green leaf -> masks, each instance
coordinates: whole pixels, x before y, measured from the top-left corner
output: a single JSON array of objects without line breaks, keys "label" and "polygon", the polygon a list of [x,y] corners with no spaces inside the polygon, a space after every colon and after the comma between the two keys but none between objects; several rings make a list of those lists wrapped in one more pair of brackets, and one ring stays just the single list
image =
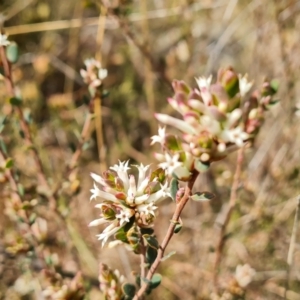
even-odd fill
[{"label": "green leaf", "polygon": [[124,243],[129,243],[128,239],[127,238],[126,233],[123,231],[119,232],[119,230],[115,235],[115,239],[122,241]]},{"label": "green leaf", "polygon": [[138,244],[139,246],[140,238],[139,233],[137,232],[135,227],[132,227],[127,233],[127,238],[129,243],[133,248],[137,248]]},{"label": "green leaf", "polygon": [[277,103],[281,100],[277,99],[275,100],[269,101],[271,102],[264,106],[268,109],[270,109],[277,104]]},{"label": "green leaf", "polygon": [[213,193],[208,192],[204,191],[206,192],[197,192],[190,197],[192,200],[197,201],[207,201],[211,200],[216,197],[215,196]]},{"label": "green leaf", "polygon": [[14,163],[12,158],[8,158],[7,160],[6,158],[5,167],[5,168],[9,169],[13,167],[13,163]]},{"label": "green leaf", "polygon": [[7,58],[10,63],[16,63],[19,57],[19,50],[18,46],[15,42],[11,42],[6,48],[6,54]]},{"label": "green leaf", "polygon": [[27,124],[31,124],[33,121],[32,115],[30,110],[26,109],[25,111],[24,109],[24,118]]},{"label": "green leaf", "polygon": [[145,194],[152,194],[160,190],[161,188],[161,184],[157,181],[152,181],[154,182],[150,182],[147,186],[144,191]]},{"label": "green leaf", "polygon": [[32,213],[29,218],[29,223],[32,224],[34,223],[37,217],[36,213]]},{"label": "green leaf", "polygon": [[148,181],[152,182],[156,177],[160,183],[164,183],[166,177],[164,169],[160,168],[157,169],[151,173],[150,178],[151,179]]},{"label": "green leaf", "polygon": [[173,201],[176,201],[176,195],[179,188],[178,181],[178,180],[174,178],[171,180],[170,187],[170,191],[171,197]]},{"label": "green leaf", "polygon": [[271,81],[270,84],[274,92],[274,94],[277,93],[277,92],[279,88],[279,81],[275,79]]},{"label": "green leaf", "polygon": [[141,278],[140,274],[137,274],[136,276],[136,280],[135,280],[138,287],[142,286],[141,285]]},{"label": "green leaf", "polygon": [[9,99],[10,104],[14,106],[20,106],[22,103],[22,99],[15,97],[13,97]]},{"label": "green leaf", "polygon": [[208,169],[210,165],[210,163],[204,163],[199,160],[195,160],[194,166],[195,164],[195,168],[198,172],[202,173],[208,170]]},{"label": "green leaf", "polygon": [[167,135],[165,138],[165,140],[166,148],[173,151],[178,151],[182,150],[181,144],[180,143],[174,135]]},{"label": "green leaf", "polygon": [[6,154],[7,154],[7,150],[6,145],[2,139],[0,137],[0,146],[2,151]]},{"label": "green leaf", "polygon": [[131,299],[135,296],[136,289],[135,285],[127,283],[125,283],[124,285],[123,283],[122,289],[125,295]]},{"label": "green leaf", "polygon": [[147,247],[146,254],[146,259],[149,264],[152,265],[155,260],[157,256],[157,250],[151,247]]},{"label": "green leaf", "polygon": [[21,130],[20,128],[19,133],[22,139],[23,138],[24,139],[25,138],[25,134],[23,130]]},{"label": "green leaf", "polygon": [[88,141],[84,143],[82,147],[83,152],[84,151],[87,150],[90,146],[90,141]]},{"label": "green leaf", "polygon": [[135,220],[135,216],[133,216],[128,220],[131,222],[126,223],[123,227],[125,232],[127,232],[132,227]]},{"label": "green leaf", "polygon": [[25,193],[24,188],[24,186],[23,185],[19,183],[17,189],[18,187],[18,192],[21,196],[22,197],[23,197]]},{"label": "green leaf", "polygon": [[102,99],[103,99],[109,96],[110,92],[107,90],[103,90],[101,95]]},{"label": "green leaf", "polygon": [[171,251],[170,253],[164,256],[161,260],[161,261],[165,261],[171,257],[172,256],[176,254],[176,251]]},{"label": "green leaf", "polygon": [[155,249],[158,249],[159,248],[159,244],[155,237],[152,236],[148,234],[144,234],[143,237],[146,241],[149,246]]},{"label": "green leaf", "polygon": [[51,255],[47,255],[45,258],[45,261],[48,266],[51,266],[53,262],[52,259]]},{"label": "green leaf", "polygon": [[182,222],[180,223],[178,223],[175,225],[174,232],[176,234],[180,232],[183,226]]},{"label": "green leaf", "polygon": [[157,273],[155,274],[154,274],[151,280],[150,286],[152,290],[153,289],[154,289],[160,285],[162,278],[163,277],[159,274]]}]

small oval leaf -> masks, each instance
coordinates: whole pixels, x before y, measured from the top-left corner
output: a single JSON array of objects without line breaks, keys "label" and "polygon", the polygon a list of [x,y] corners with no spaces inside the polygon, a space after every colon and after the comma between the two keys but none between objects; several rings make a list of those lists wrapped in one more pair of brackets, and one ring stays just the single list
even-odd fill
[{"label": "small oval leaf", "polygon": [[13,97],[9,99],[10,104],[14,106],[20,106],[22,103],[22,99],[15,97]]},{"label": "small oval leaf", "polygon": [[179,233],[181,230],[183,226],[183,224],[182,223],[178,223],[175,225],[174,232],[175,234]]},{"label": "small oval leaf", "polygon": [[190,198],[195,201],[208,201],[213,199],[214,197],[215,199],[215,195],[212,193],[204,191],[205,192],[197,192],[193,195]]},{"label": "small oval leaf", "polygon": [[19,50],[18,46],[15,42],[11,42],[6,48],[6,54],[7,58],[10,63],[16,63],[19,57]]},{"label": "small oval leaf", "polygon": [[135,296],[136,288],[133,284],[125,283],[124,285],[123,283],[122,289],[125,295],[131,299]]},{"label": "small oval leaf", "polygon": [[160,285],[162,278],[163,277],[159,274],[157,273],[155,274],[154,274],[151,280],[150,286],[152,290],[153,289],[154,289]]},{"label": "small oval leaf", "polygon": [[171,251],[170,253],[164,256],[161,260],[161,261],[165,261],[172,256],[176,254],[176,251]]},{"label": "small oval leaf", "polygon": [[149,247],[147,247],[146,253],[146,257],[147,261],[151,266],[152,264],[155,260],[157,256],[157,250],[153,248]]},{"label": "small oval leaf", "polygon": [[204,163],[199,160],[196,160],[195,163],[195,168],[198,172],[202,173],[208,170],[208,169],[210,165],[209,161],[208,163]]},{"label": "small oval leaf", "polygon": [[159,248],[159,244],[155,237],[152,236],[148,234],[144,234],[143,236],[150,248],[151,247],[155,249],[158,249]]},{"label": "small oval leaf", "polygon": [[13,167],[13,163],[14,163],[12,158],[8,158],[7,160],[6,158],[5,167],[5,168],[9,169]]}]

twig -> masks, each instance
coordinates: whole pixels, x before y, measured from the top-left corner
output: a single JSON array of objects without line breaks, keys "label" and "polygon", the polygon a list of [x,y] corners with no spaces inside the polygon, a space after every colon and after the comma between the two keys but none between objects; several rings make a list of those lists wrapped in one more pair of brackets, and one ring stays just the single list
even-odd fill
[{"label": "twig", "polygon": [[292,233],[290,243],[287,260],[287,267],[286,282],[284,295],[284,299],[287,299],[287,293],[289,288],[290,272],[292,267],[294,251],[295,250],[297,233],[299,216],[300,200],[300,195],[297,200],[297,204],[294,221]]},{"label": "twig", "polygon": [[[18,185],[16,181],[12,170],[7,168],[6,167],[4,174],[8,181],[9,181],[13,194],[15,200],[20,204],[22,203],[22,199],[20,194],[19,193],[18,189]],[[7,158],[6,154],[3,152],[1,148],[0,149],[0,159],[3,161],[5,161]]]},{"label": "twig", "polygon": [[88,137],[91,123],[92,118],[92,114],[90,113],[88,113],[85,120],[81,133],[80,139],[78,143],[75,151],[73,154],[69,164],[68,163],[67,171],[69,172],[73,170],[76,166],[79,159],[82,153],[84,144],[86,141]]},{"label": "twig", "polygon": [[141,234],[141,242],[140,247],[141,245],[140,262],[140,266],[141,272],[140,274],[141,278],[145,278],[146,274],[146,249],[144,240]]},{"label": "twig", "polygon": [[[103,134],[102,125],[102,105],[101,92],[97,92],[94,100],[95,120],[95,125],[97,138],[98,154],[99,154],[100,168],[103,171],[105,171],[107,167],[106,168],[105,157],[105,151]],[[102,64],[102,60],[101,49],[103,41],[105,29],[107,10],[106,6],[101,6],[101,12],[99,16],[98,27],[97,37],[96,41],[98,50],[95,55],[97,60],[101,62],[101,66]]]},{"label": "twig", "polygon": [[180,201],[177,205],[170,224],[168,230],[164,239],[158,250],[157,256],[155,260],[151,266],[146,276],[147,282],[143,281],[141,288],[138,291],[133,299],[134,300],[142,299],[141,298],[147,289],[149,282],[160,264],[161,260],[163,257],[165,250],[169,243],[174,233],[175,226],[177,225],[181,214],[190,197],[194,183],[198,175],[198,172],[194,172],[191,179],[187,184],[185,188],[185,192],[181,200]]},{"label": "twig", "polygon": [[[48,199],[51,210],[56,210],[56,201],[51,192],[51,189],[48,183],[42,163],[37,150],[34,145],[33,139],[30,130],[29,126],[25,119],[21,106],[15,106],[15,110],[16,110],[19,117],[21,129],[23,131],[26,144],[28,145],[32,152],[33,156],[37,169],[37,175],[39,183],[47,189]],[[8,92],[11,97],[15,97],[16,95],[14,89],[14,85],[13,83],[10,64],[7,59],[4,47],[0,47],[0,52],[2,63],[4,68],[5,76],[5,81]]]},{"label": "twig", "polygon": [[245,148],[241,148],[238,152],[237,159],[237,164],[230,195],[229,206],[226,212],[226,214],[223,220],[225,220],[220,224],[220,231],[218,241],[217,240],[216,253],[213,274],[213,280],[214,286],[217,291],[218,288],[218,274],[219,270],[218,270],[221,262],[223,249],[225,245],[226,241],[226,229],[231,217],[233,211],[235,207],[237,198],[237,191],[241,174],[242,168],[244,149]]},{"label": "twig", "polygon": [[[25,24],[7,27],[6,28],[6,32],[10,35],[25,34],[35,32],[40,32],[56,30],[62,30],[66,29],[83,27],[88,26],[98,26],[98,17],[92,17],[90,18],[85,18],[84,20],[78,19],[65,20],[55,21],[42,22],[30,24]],[[147,19],[151,20],[156,19],[164,18],[181,15],[183,13],[181,5],[173,8],[168,7],[168,8],[153,10],[147,12]],[[211,5],[203,5],[198,3],[194,3],[188,7],[187,12],[197,12],[203,10],[212,9],[226,5],[222,3],[218,3]],[[138,22],[143,20],[144,16],[139,13],[133,13],[128,16],[128,20],[132,22]],[[105,25],[107,29],[116,29],[115,24],[109,22]]]},{"label": "twig", "polygon": [[[72,171],[76,168],[80,157],[83,151],[83,147],[89,136],[90,129],[92,121],[92,114],[89,112],[86,117],[81,133],[79,142],[78,143],[76,149],[71,158],[69,163],[67,164],[65,169],[63,173],[63,178],[68,178],[68,177]],[[54,197],[56,197],[62,185],[62,181],[60,181],[56,186],[54,189],[53,193]]]},{"label": "twig", "polygon": [[4,21],[8,20],[12,18],[23,10],[29,5],[37,1],[35,0],[20,0],[18,1],[17,1],[5,11],[3,12],[4,18],[3,16]]}]

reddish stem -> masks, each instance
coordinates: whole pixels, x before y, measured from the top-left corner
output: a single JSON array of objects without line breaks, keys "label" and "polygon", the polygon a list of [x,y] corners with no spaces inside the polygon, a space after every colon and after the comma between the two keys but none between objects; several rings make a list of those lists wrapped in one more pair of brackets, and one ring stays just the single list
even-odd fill
[{"label": "reddish stem", "polygon": [[151,280],[156,270],[160,264],[162,258],[163,258],[165,250],[167,247],[174,233],[175,226],[177,225],[181,214],[184,208],[190,197],[194,183],[198,175],[198,172],[194,172],[191,179],[187,184],[185,188],[185,192],[179,203],[177,205],[170,224],[168,230],[164,239],[161,245],[158,250],[157,256],[155,260],[151,266],[146,276],[147,282],[143,281],[141,288],[138,291],[133,299],[134,300],[142,299],[141,298],[147,289],[148,285],[147,281],[151,281]]}]

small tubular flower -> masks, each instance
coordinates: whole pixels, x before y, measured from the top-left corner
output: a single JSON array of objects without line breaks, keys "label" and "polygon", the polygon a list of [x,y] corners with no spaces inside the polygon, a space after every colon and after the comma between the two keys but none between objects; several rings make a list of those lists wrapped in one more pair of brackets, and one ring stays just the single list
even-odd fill
[{"label": "small tubular flower", "polygon": [[165,133],[166,127],[159,127],[158,131],[158,135],[155,135],[151,137],[152,141],[151,140],[151,145],[156,144],[154,143],[159,143],[163,146],[164,145],[165,137],[166,134]]},{"label": "small tubular flower", "polygon": [[105,298],[105,299],[112,300],[120,300],[124,298],[124,296],[122,290],[122,284],[124,283],[125,279],[123,275],[120,275],[120,272],[117,270],[112,270],[107,266],[104,264],[100,264],[99,273],[99,277],[100,289],[103,294],[104,294]]},{"label": "small tubular flower", "polygon": [[93,173],[91,175],[95,182],[94,187],[91,191],[91,200],[98,200],[103,201],[95,206],[100,209],[100,217],[89,224],[89,226],[96,226],[104,224],[109,224],[102,233],[98,235],[99,240],[102,240],[102,246],[106,243],[109,238],[115,234],[126,225],[129,224],[129,228],[133,226],[146,227],[152,227],[155,216],[155,211],[157,207],[155,204],[169,196],[169,189],[165,171],[161,168],[151,172],[149,165],[145,166],[142,164],[134,167],[139,171],[136,178],[133,174],[128,174],[129,166],[129,161],[124,162],[120,162],[112,167],[101,176]]}]

